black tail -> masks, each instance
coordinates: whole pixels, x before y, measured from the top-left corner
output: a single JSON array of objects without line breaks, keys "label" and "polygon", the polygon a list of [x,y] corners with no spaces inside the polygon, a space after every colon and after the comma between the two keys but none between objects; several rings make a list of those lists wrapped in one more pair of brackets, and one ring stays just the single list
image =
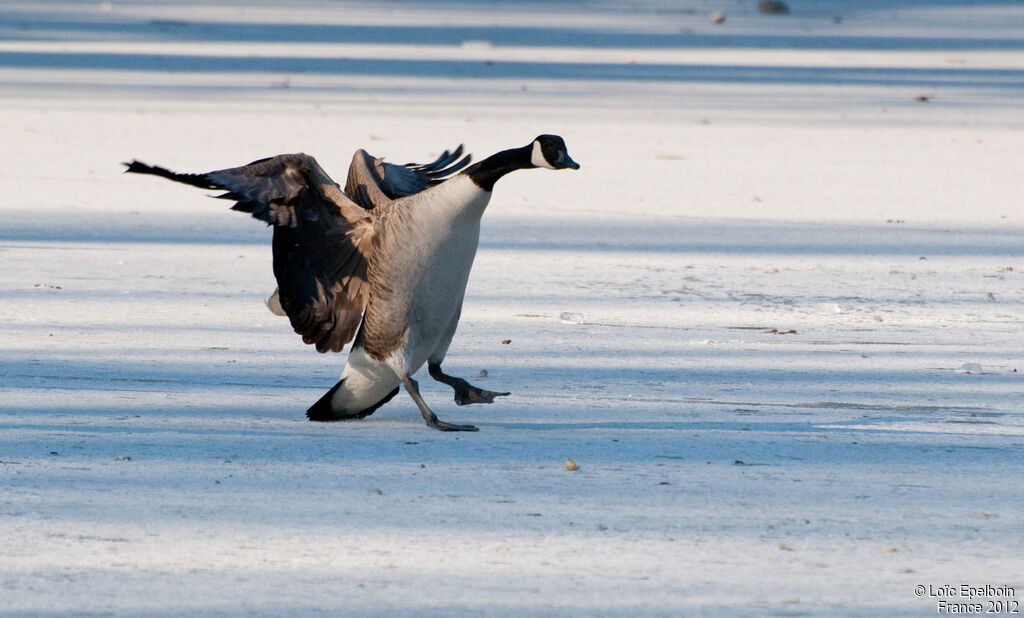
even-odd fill
[{"label": "black tail", "polygon": [[224,188],[210,181],[206,174],[179,174],[160,167],[148,165],[135,160],[130,163],[122,163],[127,166],[126,173],[150,174],[166,178],[178,182],[205,189],[221,189]]},{"label": "black tail", "polygon": [[337,411],[332,408],[331,401],[336,391],[340,388],[344,381],[343,379],[337,383],[306,411],[307,418],[311,421],[324,422],[342,421],[360,419],[370,415],[394,398],[400,390],[398,386],[381,400],[372,406],[361,411],[353,413],[345,413],[345,411]]}]

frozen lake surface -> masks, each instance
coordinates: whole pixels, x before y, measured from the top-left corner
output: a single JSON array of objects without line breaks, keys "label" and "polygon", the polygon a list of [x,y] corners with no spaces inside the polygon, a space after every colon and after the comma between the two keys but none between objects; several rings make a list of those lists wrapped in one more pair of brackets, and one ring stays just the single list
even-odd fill
[{"label": "frozen lake surface", "polygon": [[[789,16],[758,15],[753,2],[434,3],[300,3],[286,10],[260,0],[207,5],[184,2],[6,2],[0,29],[0,215],[0,615],[838,615],[935,614],[940,597],[915,595],[915,586],[1010,586],[1024,599],[1024,477],[1024,222],[1019,181],[1024,118],[1024,8],[1011,2],[792,2]],[[208,171],[283,152],[308,152],[342,182],[353,150],[362,147],[393,162],[424,161],[461,142],[479,159],[547,132],[562,134],[580,172],[520,171],[499,182],[487,214],[462,320],[444,367],[484,388],[513,392],[490,406],[455,407],[450,389],[420,375],[424,396],[442,419],[481,427],[469,436],[430,431],[405,393],[362,422],[313,425],[303,411],[337,380],[345,355],[318,355],[262,304],[273,288],[269,229],[188,187],[119,173],[132,157],[180,171]]]}]

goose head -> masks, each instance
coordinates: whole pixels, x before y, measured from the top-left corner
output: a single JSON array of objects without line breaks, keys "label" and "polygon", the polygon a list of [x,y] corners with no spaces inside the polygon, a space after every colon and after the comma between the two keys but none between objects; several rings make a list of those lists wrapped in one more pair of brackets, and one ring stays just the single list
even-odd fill
[{"label": "goose head", "polygon": [[516,170],[536,168],[557,169],[580,169],[579,165],[568,155],[564,141],[560,136],[545,134],[539,136],[525,146],[499,152],[467,168],[463,173],[467,176],[480,188],[485,191],[492,191],[496,181],[505,175]]},{"label": "goose head", "polygon": [[579,169],[580,165],[568,155],[565,143],[562,137],[555,135],[545,134],[536,137],[531,146],[531,163],[533,167],[552,169]]}]

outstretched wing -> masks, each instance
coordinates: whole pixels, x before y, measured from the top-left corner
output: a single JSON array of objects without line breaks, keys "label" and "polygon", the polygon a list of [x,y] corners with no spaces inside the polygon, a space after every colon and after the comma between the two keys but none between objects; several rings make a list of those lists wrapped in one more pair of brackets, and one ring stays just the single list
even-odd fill
[{"label": "outstretched wing", "polygon": [[437,160],[427,164],[410,163],[403,165],[392,164],[373,156],[361,149],[354,154],[349,170],[345,190],[345,194],[365,209],[371,209],[395,199],[417,193],[444,181],[464,168],[471,162],[471,154],[461,158],[464,146],[461,145],[453,151],[445,151]]},{"label": "outstretched wing", "polygon": [[248,213],[274,227],[273,266],[279,289],[277,293],[281,307],[288,316],[295,331],[320,352],[339,351],[352,339],[360,322],[367,298],[366,271],[372,244],[373,227],[369,213],[345,196],[311,156],[300,153],[274,156],[240,167],[201,174],[180,174],[134,161],[128,165],[127,172],[150,174],[202,188],[227,191],[218,197],[235,201],[232,209]]}]

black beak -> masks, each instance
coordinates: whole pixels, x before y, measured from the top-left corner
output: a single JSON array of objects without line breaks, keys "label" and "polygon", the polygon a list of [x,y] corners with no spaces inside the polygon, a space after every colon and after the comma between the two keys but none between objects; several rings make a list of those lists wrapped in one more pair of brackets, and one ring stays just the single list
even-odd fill
[{"label": "black beak", "polygon": [[554,166],[558,168],[580,169],[580,165],[570,158],[568,154],[562,150],[559,154]]}]

